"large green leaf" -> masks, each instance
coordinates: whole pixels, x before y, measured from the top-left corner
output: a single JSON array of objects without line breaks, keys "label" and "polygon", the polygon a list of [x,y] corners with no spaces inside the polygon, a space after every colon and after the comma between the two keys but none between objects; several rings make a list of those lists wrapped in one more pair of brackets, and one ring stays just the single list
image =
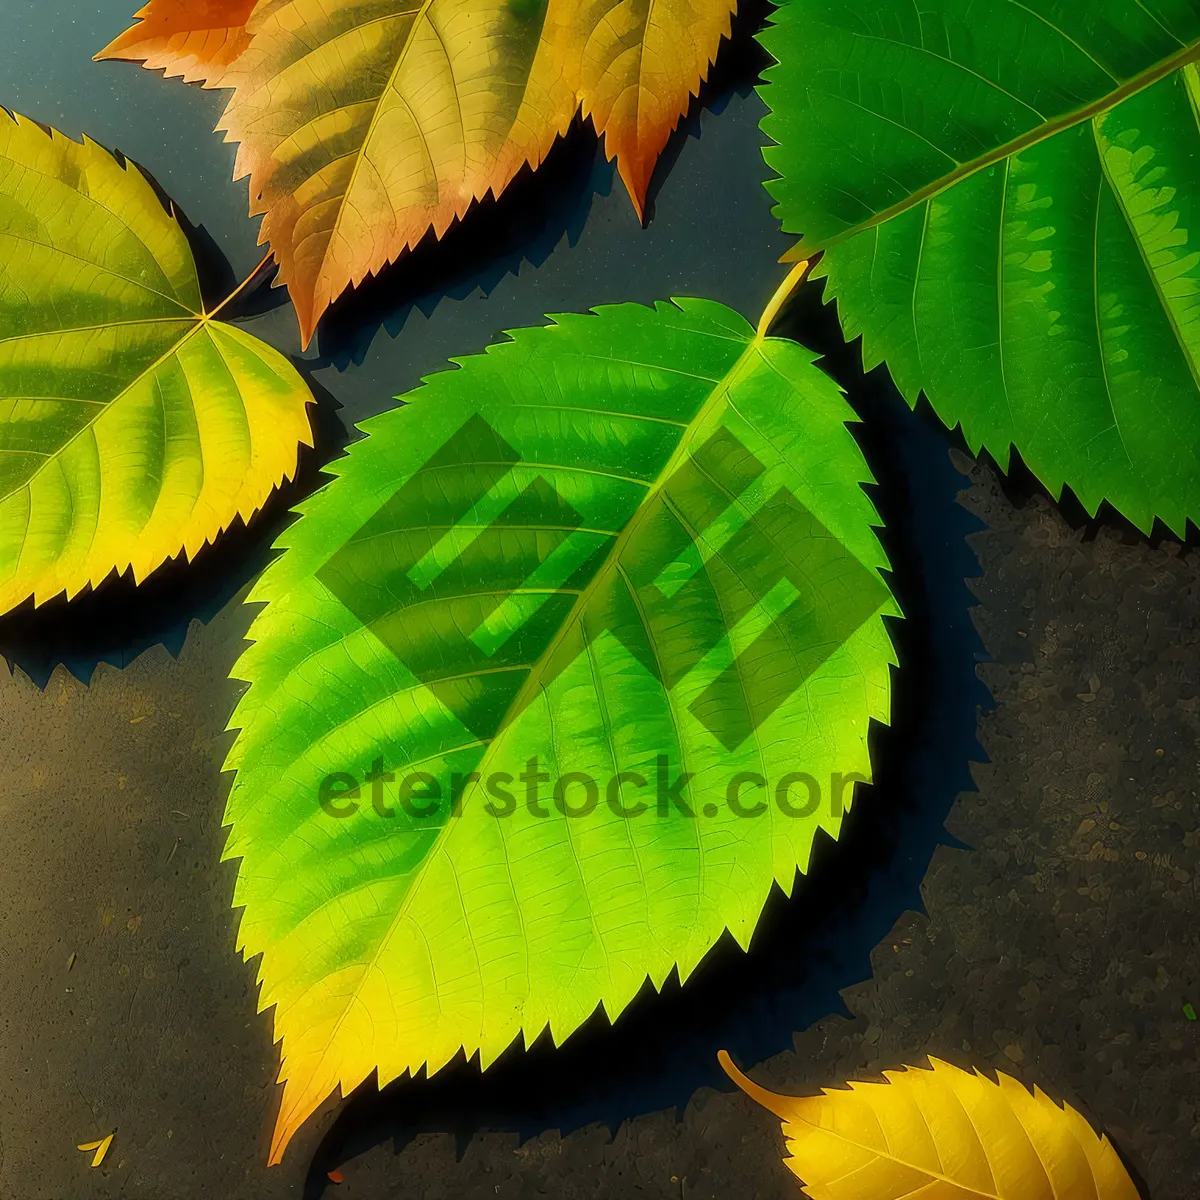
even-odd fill
[{"label": "large green leaf", "polygon": [[306,409],[312,394],[284,355],[204,310],[192,252],[182,228],[137,168],[120,162],[93,141],[79,143],[0,110],[0,614],[32,596],[37,603],[99,583],[111,573],[130,569],[138,581],[175,554],[193,555],[238,517],[248,520],[279,482],[295,471],[299,444],[312,444]]},{"label": "large green leaf", "polygon": [[[299,1125],[332,1091],[444,1065],[461,1047],[489,1065],[517,1036],[565,1038],[598,1007],[615,1018],[649,978],[657,988],[674,968],[685,980],[726,929],[745,947],[773,883],[787,891],[808,863],[818,829],[836,837],[857,776],[869,777],[868,724],[887,719],[892,647],[882,618],[897,611],[879,572],[886,567],[862,484],[871,478],[846,424],[852,412],[807,351],[787,341],[757,338],[738,315],[705,300],[647,309],[627,304],[525,331],[425,383],[405,407],[369,421],[330,485],[307,502],[251,597],[265,604],[235,675],[252,683],[235,714],[227,857],[239,857],[240,950],[261,956],[261,1007],[274,1006],[286,1087],[272,1154],[276,1160]],[[404,776],[419,769],[436,780],[442,803],[406,792]],[[520,780],[534,757],[548,781]]]},{"label": "large green leaf", "polygon": [[1200,53],[1200,4],[1195,0],[879,0],[867,5],[814,0],[784,0],[762,40],[777,60],[762,91],[771,110],[762,127],[777,143],[765,155],[780,177],[769,184],[786,231],[804,235],[796,256],[825,253],[814,275],[827,277],[848,336],[862,335],[866,365],[885,361],[911,404],[923,389],[940,416],[1007,466],[1011,445],[1056,496],[1067,483],[1092,514],[1105,498],[1147,531],[1157,516],[1178,533],[1200,516],[1197,370],[1200,357],[1200,79],[1191,63]]}]

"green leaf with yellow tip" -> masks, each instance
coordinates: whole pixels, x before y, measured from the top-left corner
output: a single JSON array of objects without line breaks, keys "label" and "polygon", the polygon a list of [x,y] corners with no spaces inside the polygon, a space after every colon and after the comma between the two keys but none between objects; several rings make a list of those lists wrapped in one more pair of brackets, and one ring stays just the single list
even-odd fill
[{"label": "green leaf with yellow tip", "polygon": [[685,981],[726,930],[745,948],[773,885],[790,892],[821,831],[836,838],[858,781],[870,778],[869,724],[888,719],[893,647],[883,618],[898,611],[880,572],[887,570],[848,405],[807,349],[755,334],[740,316],[710,301],[682,300],[652,309],[623,304],[525,331],[425,383],[400,408],[364,423],[366,437],[330,468],[336,480],[305,502],[250,599],[264,604],[235,675],[251,684],[235,712],[227,858],[241,858],[234,905],[243,909],[238,946],[248,959],[260,954],[261,1008],[273,1007],[285,1089],[271,1159],[329,1094],[442,1067],[461,1050],[488,1066],[517,1038],[564,1040],[599,1007],[614,1020],[649,980],[657,989],[674,970]]},{"label": "green leaf with yellow tip", "polygon": [[300,444],[312,445],[306,407],[312,395],[286,357],[233,325],[213,320],[202,301],[195,262],[183,229],[142,174],[88,139],[81,144],[0,109],[0,614],[32,597],[37,605],[64,592],[69,596],[129,569],[137,582],[181,552],[190,558],[238,517],[248,521],[278,483],[294,475]]}]

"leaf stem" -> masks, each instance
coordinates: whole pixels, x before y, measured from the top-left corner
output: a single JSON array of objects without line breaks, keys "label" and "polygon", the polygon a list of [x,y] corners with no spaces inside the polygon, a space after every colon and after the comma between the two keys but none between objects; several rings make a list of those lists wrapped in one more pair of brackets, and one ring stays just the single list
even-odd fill
[{"label": "leaf stem", "polygon": [[810,261],[806,259],[795,264],[769,301],[759,321],[755,341],[762,341],[768,336],[769,330],[784,305],[800,284],[810,267]]},{"label": "leaf stem", "polygon": [[273,258],[273,251],[269,250],[265,256],[242,282],[211,312],[205,312],[203,316],[205,320],[212,320],[236,299],[254,282],[261,272]]}]

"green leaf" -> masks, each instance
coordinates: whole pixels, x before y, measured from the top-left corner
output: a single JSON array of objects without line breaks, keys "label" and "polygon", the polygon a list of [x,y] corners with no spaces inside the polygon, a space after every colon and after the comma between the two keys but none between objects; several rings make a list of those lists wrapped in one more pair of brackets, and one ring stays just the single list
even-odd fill
[{"label": "green leaf", "polygon": [[441,1067],[462,1048],[488,1065],[519,1036],[565,1038],[600,1005],[615,1019],[648,979],[659,988],[673,969],[685,980],[726,929],[745,947],[773,883],[789,892],[820,828],[836,838],[857,777],[869,778],[868,724],[888,719],[892,648],[883,617],[898,612],[880,575],[887,563],[872,528],[877,516],[861,485],[871,478],[846,424],[853,414],[808,351],[784,340],[758,339],[738,315],[705,300],[646,308],[628,305],[554,319],[428,380],[401,409],[370,420],[329,486],[307,501],[250,599],[265,603],[235,675],[251,683],[235,714],[227,858],[242,857],[234,905],[243,907],[239,946],[246,958],[262,953],[260,1007],[274,1006],[286,1085],[271,1156],[277,1161],[297,1127],[335,1089]]},{"label": "green leaf", "polygon": [[813,275],[827,278],[848,338],[862,335],[866,366],[885,361],[910,404],[924,391],[946,424],[960,424],[973,451],[985,446],[1005,469],[1013,446],[1055,496],[1068,484],[1091,514],[1105,498],[1145,531],[1158,516],[1178,534],[1200,517],[1197,371],[1200,358],[1200,78],[1191,63],[1200,53],[1200,6],[1190,0],[894,0],[863,6],[816,0],[785,0],[761,40],[777,60],[761,92],[772,110],[762,127],[776,143],[765,155],[780,177],[768,184],[785,230],[803,235],[796,258],[824,254]]},{"label": "green leaf", "polygon": [[191,557],[237,517],[249,520],[277,484],[295,471],[299,444],[312,445],[306,409],[312,395],[285,356],[231,325],[214,321],[202,304],[194,259],[183,230],[142,175],[90,140],[81,144],[0,110],[0,614],[32,597],[39,604],[64,591],[69,596],[131,567],[137,582],[180,551]]}]

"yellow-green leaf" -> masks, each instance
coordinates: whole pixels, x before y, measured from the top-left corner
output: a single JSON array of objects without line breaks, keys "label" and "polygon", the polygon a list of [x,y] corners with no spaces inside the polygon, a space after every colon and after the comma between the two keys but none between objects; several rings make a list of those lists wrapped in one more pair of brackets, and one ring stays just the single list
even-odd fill
[{"label": "yellow-green leaf", "polygon": [[930,1070],[913,1068],[884,1072],[886,1083],[850,1082],[845,1089],[826,1089],[816,1097],[777,1096],[750,1081],[722,1050],[719,1056],[723,1068],[741,1089],[781,1119],[790,1159],[785,1160],[813,1200],[898,1200],[919,1196],[924,1200],[1138,1200],[1138,1193],[1113,1146],[1070,1106],[1060,1106],[1039,1089],[1031,1093],[1015,1079],[997,1071],[997,1082],[930,1057]]},{"label": "yellow-green leaf", "polygon": [[239,950],[258,963],[260,1009],[272,1009],[284,1087],[271,1161],[331,1093],[441,1069],[461,1052],[488,1068],[514,1041],[565,1040],[599,1009],[614,1020],[649,983],[685,982],[726,931],[746,948],[772,889],[790,893],[823,836],[838,837],[857,782],[870,780],[870,726],[888,720],[894,652],[886,619],[899,614],[882,574],[887,568],[849,406],[807,350],[787,340],[758,336],[737,313],[707,300],[681,299],[649,309],[630,303],[554,318],[428,379],[400,409],[371,420],[325,489],[306,500],[251,597],[264,604],[234,675],[250,684],[230,722],[240,731],[225,766],[237,772],[226,811],[226,859],[238,858]]},{"label": "yellow-green leaf", "polygon": [[238,517],[248,521],[278,483],[294,474],[299,444],[312,445],[306,407],[312,395],[285,356],[205,310],[190,246],[174,213],[166,209],[143,174],[88,139],[81,144],[0,110],[0,614],[33,597],[37,605],[65,591],[68,597],[130,568],[137,582],[181,551],[190,558]]}]

